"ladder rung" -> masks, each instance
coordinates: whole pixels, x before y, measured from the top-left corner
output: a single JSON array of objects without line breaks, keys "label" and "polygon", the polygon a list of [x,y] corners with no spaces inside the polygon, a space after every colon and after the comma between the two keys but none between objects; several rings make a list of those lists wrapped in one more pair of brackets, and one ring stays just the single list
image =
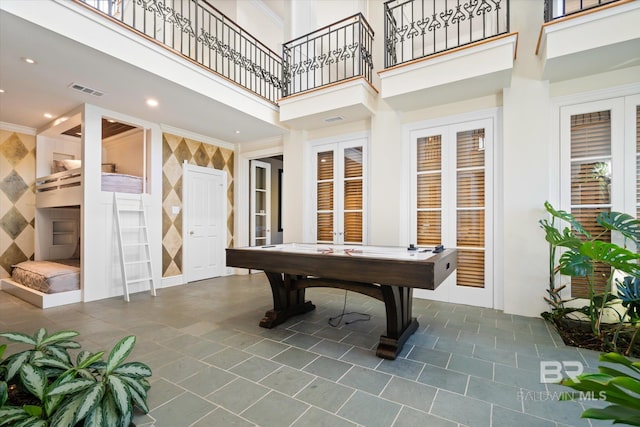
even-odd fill
[{"label": "ladder rung", "polygon": [[148,278],[143,278],[131,280],[128,280],[127,283],[130,284],[142,282],[147,281],[151,281],[152,279],[152,277],[146,277]]},{"label": "ladder rung", "polygon": [[150,262],[150,260],[138,260],[140,261],[134,261],[124,263],[127,265],[141,264],[145,264]]},{"label": "ladder rung", "polygon": [[142,212],[145,210],[138,208],[118,208],[118,211],[121,212]]},{"label": "ladder rung", "polygon": [[144,229],[148,228],[144,225],[139,225],[141,226],[122,226],[121,229]]},{"label": "ladder rung", "polygon": [[150,244],[145,242],[144,242],[142,243],[133,243],[123,244],[124,247],[134,247],[143,246],[147,246]]}]

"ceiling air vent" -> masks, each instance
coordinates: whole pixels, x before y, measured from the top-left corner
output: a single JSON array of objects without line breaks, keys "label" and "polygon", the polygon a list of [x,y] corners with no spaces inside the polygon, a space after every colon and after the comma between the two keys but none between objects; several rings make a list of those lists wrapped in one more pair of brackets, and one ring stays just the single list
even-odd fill
[{"label": "ceiling air vent", "polygon": [[333,116],[335,117],[331,117],[324,119],[324,122],[328,123],[332,123],[344,120],[344,117],[340,116]]},{"label": "ceiling air vent", "polygon": [[71,83],[69,86],[71,89],[87,94],[95,96],[100,97],[104,95],[104,92],[102,91],[90,88],[77,83]]}]

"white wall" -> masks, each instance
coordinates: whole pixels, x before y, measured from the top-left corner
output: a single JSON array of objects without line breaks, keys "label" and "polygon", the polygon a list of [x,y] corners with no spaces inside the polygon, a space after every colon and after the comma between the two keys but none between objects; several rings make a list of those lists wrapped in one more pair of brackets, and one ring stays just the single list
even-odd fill
[{"label": "white wall", "polygon": [[284,21],[261,0],[245,0],[238,3],[238,8],[236,14],[237,18],[236,22],[243,28],[280,56],[282,51],[282,44],[285,39],[285,34]]}]

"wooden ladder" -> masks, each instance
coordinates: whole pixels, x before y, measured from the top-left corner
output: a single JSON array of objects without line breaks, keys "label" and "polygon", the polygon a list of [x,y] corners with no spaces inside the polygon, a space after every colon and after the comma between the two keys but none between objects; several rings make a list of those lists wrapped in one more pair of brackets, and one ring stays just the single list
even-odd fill
[{"label": "wooden ladder", "polygon": [[[114,207],[116,219],[116,226],[118,230],[118,239],[120,251],[121,269],[123,280],[124,299],[129,303],[129,285],[137,283],[146,282],[150,282],[150,292],[152,296],[156,296],[156,290],[153,276],[153,272],[148,232],[148,224],[142,196],[143,195],[139,195],[139,203],[137,207],[128,206],[122,201],[131,199],[119,199],[117,193],[114,192]],[[144,269],[138,267],[138,274],[134,278],[130,278],[130,270],[136,266],[144,266]],[[135,249],[139,249],[133,254],[127,254],[127,249]],[[129,236],[125,239],[123,232],[130,235],[135,235],[135,239]],[[123,222],[123,217],[126,217],[128,221]]]}]

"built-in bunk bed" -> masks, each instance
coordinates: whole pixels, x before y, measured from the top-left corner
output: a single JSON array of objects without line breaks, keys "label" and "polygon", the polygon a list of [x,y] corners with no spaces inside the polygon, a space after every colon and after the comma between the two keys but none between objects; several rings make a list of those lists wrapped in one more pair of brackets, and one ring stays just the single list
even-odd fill
[{"label": "built-in bunk bed", "polygon": [[[41,308],[46,308],[83,301],[82,277],[81,244],[83,190],[82,143],[82,130],[81,115],[77,114],[62,125],[53,126],[37,138],[37,175],[45,175],[36,178],[35,251],[35,261],[24,261],[13,266],[10,278],[2,279],[0,283],[3,290]],[[144,167],[144,145],[143,129],[102,117],[102,157],[101,192],[112,192],[142,194],[145,190]],[[120,165],[128,173],[119,173]]]}]

